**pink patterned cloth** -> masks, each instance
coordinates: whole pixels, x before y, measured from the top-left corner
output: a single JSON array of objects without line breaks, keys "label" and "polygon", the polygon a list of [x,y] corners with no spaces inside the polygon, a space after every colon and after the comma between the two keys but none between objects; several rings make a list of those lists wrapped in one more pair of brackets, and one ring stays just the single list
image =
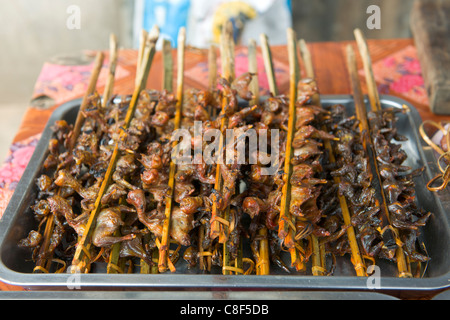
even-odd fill
[{"label": "pink patterned cloth", "polygon": [[[373,68],[375,79],[378,84],[378,88],[381,94],[389,94],[393,92],[404,97],[421,104],[429,105],[429,101],[425,86],[420,63],[418,57],[416,48],[413,46],[409,46],[383,59],[373,63]],[[364,71],[360,69],[360,74],[363,75]]]},{"label": "pink patterned cloth", "polygon": [[36,146],[42,134],[38,134],[25,140],[12,144],[10,147],[9,153],[4,163],[0,168],[0,219],[5,210],[13,194],[15,189],[25,170],[32,156]]},{"label": "pink patterned cloth", "polygon": [[[54,99],[57,105],[79,97],[86,91],[94,62],[88,65],[74,66],[59,65],[50,63],[44,63],[43,67],[35,85],[34,92],[35,96],[46,95]],[[109,63],[108,59],[105,59],[98,80],[97,85],[100,87],[104,86],[108,77],[109,67]],[[117,80],[123,78],[129,75],[129,72],[124,68],[117,64],[115,78]]]}]

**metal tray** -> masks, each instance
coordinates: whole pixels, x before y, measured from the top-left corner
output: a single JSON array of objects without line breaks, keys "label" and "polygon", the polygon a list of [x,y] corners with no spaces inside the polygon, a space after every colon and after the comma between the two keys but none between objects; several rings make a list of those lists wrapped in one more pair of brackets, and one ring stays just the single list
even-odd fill
[{"label": "metal tray", "polygon": [[[39,176],[41,166],[47,154],[47,144],[53,133],[50,127],[56,120],[62,119],[73,123],[82,100],[74,100],[61,106],[53,113],[30,161],[0,222],[0,281],[32,289],[51,288],[63,289],[72,287],[87,288],[103,288],[108,287],[175,290],[190,289],[216,290],[220,289],[233,290],[253,289],[274,290],[300,289],[305,290],[351,290],[368,291],[374,287],[368,286],[370,278],[354,276],[354,270],[349,257],[339,258],[335,274],[330,277],[316,277],[305,274],[287,274],[272,267],[273,274],[266,276],[225,276],[221,274],[200,274],[177,265],[177,272],[173,274],[105,274],[101,267],[94,268],[96,273],[86,274],[32,274],[34,265],[30,257],[30,251],[17,247],[17,242],[26,236],[36,223],[29,211],[29,206],[36,194],[35,179]],[[408,154],[408,159],[406,164],[414,168],[425,166],[426,170],[424,174],[416,179],[416,193],[419,204],[427,210],[434,213],[429,222],[422,232],[431,259],[424,278],[402,279],[396,277],[396,266],[392,263],[378,261],[381,272],[377,289],[384,291],[437,291],[450,287],[450,264],[449,247],[450,239],[449,216],[446,211],[450,206],[450,194],[447,189],[439,194],[429,192],[426,188],[426,183],[437,173],[436,158],[433,152],[418,135],[418,127],[422,121],[416,109],[408,103],[395,97],[381,96],[382,107],[400,108],[404,105],[408,106],[408,111],[399,115],[398,127],[400,134],[405,135],[409,140],[403,143],[403,148]],[[321,96],[323,105],[343,104],[352,115],[354,110],[352,95],[329,96]]]}]

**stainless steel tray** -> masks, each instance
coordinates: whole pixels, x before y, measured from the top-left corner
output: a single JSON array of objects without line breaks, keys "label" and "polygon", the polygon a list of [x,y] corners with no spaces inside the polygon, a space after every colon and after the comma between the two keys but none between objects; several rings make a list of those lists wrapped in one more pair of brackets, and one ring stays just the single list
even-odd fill
[{"label": "stainless steel tray", "polygon": [[[176,274],[106,274],[98,267],[96,273],[76,275],[66,274],[32,274],[34,264],[31,260],[29,251],[18,247],[17,242],[26,236],[35,223],[31,215],[27,213],[29,206],[36,194],[35,179],[39,176],[41,166],[47,154],[47,144],[53,133],[50,127],[55,120],[64,119],[69,122],[74,122],[81,100],[74,100],[63,105],[56,110],[51,117],[33,156],[0,222],[0,281],[28,288],[57,288],[62,289],[70,287],[90,288],[119,287],[123,288],[168,289],[225,289],[230,290],[255,289],[278,290],[292,289],[313,290],[370,290],[368,286],[368,278],[354,276],[354,270],[349,257],[340,258],[334,276],[330,277],[317,277],[301,274],[287,274],[272,267],[273,274],[266,276],[225,276],[221,274],[198,274],[185,268],[181,262]],[[396,97],[381,96],[382,107],[402,108],[403,104],[409,107],[408,111],[399,115],[398,127],[400,134],[405,135],[409,140],[403,143],[403,148],[408,154],[408,159],[406,164],[414,168],[425,166],[426,170],[424,174],[416,179],[416,193],[419,204],[427,210],[434,213],[428,224],[422,231],[429,255],[432,259],[429,264],[424,278],[402,279],[396,277],[396,268],[394,264],[380,261],[381,276],[378,289],[382,291],[398,290],[425,291],[437,291],[450,286],[450,264],[449,247],[450,239],[449,216],[447,211],[450,207],[450,194],[447,189],[439,194],[429,192],[426,188],[426,183],[437,173],[436,158],[432,151],[418,135],[418,127],[422,121],[416,109],[410,104]],[[324,105],[342,104],[347,107],[349,113],[354,113],[353,98],[347,95],[331,96],[324,95],[321,100]]]}]

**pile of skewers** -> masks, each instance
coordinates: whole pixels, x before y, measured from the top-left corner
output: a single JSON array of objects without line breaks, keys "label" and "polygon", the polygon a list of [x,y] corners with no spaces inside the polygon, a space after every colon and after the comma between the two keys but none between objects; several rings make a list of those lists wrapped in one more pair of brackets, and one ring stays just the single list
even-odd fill
[{"label": "pile of skewers", "polygon": [[[288,29],[288,50],[290,69],[290,95],[279,94],[277,86],[267,36],[261,35],[261,46],[270,87],[270,97],[260,98],[256,62],[257,49],[255,40],[248,47],[249,71],[236,77],[234,70],[234,47],[230,27],[225,26],[219,51],[223,66],[220,75],[216,67],[217,53],[213,45],[209,51],[209,88],[185,90],[183,85],[185,30],[180,30],[177,54],[177,88],[172,88],[173,63],[170,42],[163,41],[164,78],[162,91],[145,89],[159,34],[157,26],[148,34],[143,30],[137,65],[135,88],[132,96],[113,96],[114,75],[118,51],[115,36],[111,37],[110,76],[102,97],[96,92],[96,84],[104,53],[98,53],[88,89],[74,125],[62,120],[54,124],[54,135],[37,184],[37,197],[30,210],[38,223],[18,245],[31,250],[36,265],[33,272],[102,272],[101,265],[106,266],[106,273],[152,273],[175,272],[180,264],[200,273],[246,274],[269,275],[273,269],[321,276],[334,274],[337,256],[349,256],[357,276],[367,276],[367,268],[381,259],[396,263],[399,277],[422,276],[429,258],[420,237],[420,229],[432,214],[418,207],[415,200],[413,177],[421,172],[402,165],[407,155],[395,141],[404,140],[396,131],[394,110],[382,110],[370,68],[370,59],[365,41],[359,30],[355,32],[365,67],[372,111],[367,114],[357,73],[353,47],[348,46],[348,65],[352,83],[356,114],[352,115],[341,105],[322,107],[308,47],[303,40],[297,41],[294,30]],[[211,131],[222,133],[210,140],[216,147],[214,153],[204,137]],[[190,134],[180,142],[173,134],[183,131]],[[300,61],[306,70],[306,78],[300,79]],[[224,138],[227,131],[233,131],[233,139]],[[263,133],[269,134],[263,146]],[[272,159],[270,166],[261,159]],[[258,150],[248,146],[258,143]],[[257,132],[253,141],[250,132]]]}]

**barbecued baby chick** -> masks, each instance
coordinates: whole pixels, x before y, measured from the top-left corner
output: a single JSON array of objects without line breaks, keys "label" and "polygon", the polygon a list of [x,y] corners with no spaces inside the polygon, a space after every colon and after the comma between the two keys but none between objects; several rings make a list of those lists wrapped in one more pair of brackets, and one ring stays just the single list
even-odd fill
[{"label": "barbecued baby chick", "polygon": [[104,209],[99,212],[97,219],[96,226],[93,233],[92,237],[92,241],[95,246],[100,247],[108,247],[114,244],[127,240],[131,240],[135,238],[135,234],[130,234],[123,236],[114,236],[114,234],[120,227],[124,225],[121,216],[123,212],[129,212],[129,209],[123,206],[119,207],[113,207]]}]

